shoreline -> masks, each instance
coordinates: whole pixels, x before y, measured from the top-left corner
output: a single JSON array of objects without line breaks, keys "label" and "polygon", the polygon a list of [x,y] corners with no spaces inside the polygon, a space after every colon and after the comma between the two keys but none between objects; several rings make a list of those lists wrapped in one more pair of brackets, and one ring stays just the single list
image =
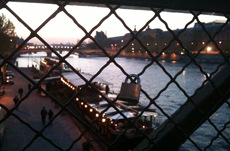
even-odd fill
[{"label": "shoreline", "polygon": [[[197,63],[211,63],[218,64],[223,63],[225,62],[223,56],[222,56],[219,54],[199,54],[195,59]],[[188,56],[183,55],[169,56],[164,55],[166,56],[161,56],[156,58],[159,62],[159,60],[172,61],[184,62],[188,62],[192,59]],[[115,58],[119,58],[136,59],[140,59],[144,60],[149,59],[147,60],[152,59],[152,57],[144,55],[120,55]],[[90,58],[103,57],[107,57],[107,56],[99,54],[89,54],[85,57],[82,58]],[[108,54],[112,56],[114,55],[110,54]],[[230,61],[230,58],[229,59]]]}]

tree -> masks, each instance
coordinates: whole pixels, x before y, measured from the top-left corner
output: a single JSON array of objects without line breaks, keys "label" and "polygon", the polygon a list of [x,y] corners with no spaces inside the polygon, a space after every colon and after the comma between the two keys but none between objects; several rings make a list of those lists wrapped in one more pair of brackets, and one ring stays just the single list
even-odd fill
[{"label": "tree", "polygon": [[8,54],[10,50],[11,51],[15,45],[15,27],[12,22],[8,19],[6,19],[5,15],[2,14],[0,17],[0,53],[4,54]]}]

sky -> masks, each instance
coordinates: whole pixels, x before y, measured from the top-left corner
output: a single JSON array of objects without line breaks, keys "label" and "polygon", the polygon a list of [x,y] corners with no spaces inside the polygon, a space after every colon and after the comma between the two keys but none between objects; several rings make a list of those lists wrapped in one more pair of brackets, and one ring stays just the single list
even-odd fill
[{"label": "sky", "polygon": [[[50,44],[57,43],[57,44],[62,43],[64,44],[69,43],[77,43],[86,34],[63,12],[61,12],[56,16],[46,25],[37,33]],[[38,28],[52,13],[58,9],[58,5],[48,4],[25,3],[19,2],[10,2],[6,5],[15,12],[19,16],[34,30]],[[109,8],[103,7],[93,7],[85,6],[67,5],[65,8],[88,32],[104,17],[110,12]],[[129,28],[133,30],[135,26],[137,30],[141,29],[146,23],[148,21],[155,15],[153,11],[149,10],[141,10],[123,9],[119,8],[116,12],[125,22]],[[123,25],[115,16],[116,15],[112,15],[102,23],[92,34],[93,38],[96,34],[96,31],[102,31],[106,33],[107,37],[111,37],[122,36],[129,32]],[[159,15],[167,22],[169,26],[172,30],[184,28],[187,23],[192,20],[193,16],[191,14],[179,13],[163,12]],[[25,39],[30,35],[30,31],[23,25],[9,12],[5,9],[1,9],[0,14],[4,14],[15,26],[16,35]],[[217,20],[222,20],[226,21],[226,18],[221,16],[204,15],[200,15],[199,18],[201,22],[209,22]],[[158,28],[166,30],[165,25],[157,18],[149,24],[151,29]],[[37,38],[32,38],[29,42],[36,44],[42,44]],[[195,25],[195,21],[188,27],[191,28]]]}]

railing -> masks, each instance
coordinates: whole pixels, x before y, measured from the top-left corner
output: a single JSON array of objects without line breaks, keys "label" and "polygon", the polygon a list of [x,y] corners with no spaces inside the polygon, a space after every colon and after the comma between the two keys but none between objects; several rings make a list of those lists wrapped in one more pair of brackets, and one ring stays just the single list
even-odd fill
[{"label": "railing", "polygon": [[[229,55],[224,53],[215,39],[216,35],[221,32],[223,28],[229,24],[229,2],[224,0],[220,1],[215,0],[205,1],[196,0],[190,1],[181,0],[177,1],[164,1],[160,0],[152,1],[145,0],[139,1],[128,0],[124,1],[107,0],[93,1],[89,0],[85,1],[78,0],[74,1],[53,1],[49,0],[41,1],[22,0],[26,2],[49,3],[57,5],[58,9],[50,16],[35,30],[34,30],[23,21],[24,20],[6,5],[9,1],[1,0],[0,5],[0,9],[4,8],[8,11],[15,17],[30,31],[30,35],[7,57],[2,54],[0,56],[3,60],[1,67],[7,64],[11,66],[34,85],[34,90],[38,89],[44,93],[58,104],[62,108],[55,118],[63,112],[64,110],[86,129],[80,134],[85,136],[86,130],[96,137],[95,140],[100,140],[101,146],[100,150],[116,150],[113,144],[97,134],[96,130],[92,129],[92,125],[97,121],[95,120],[88,124],[71,111],[67,106],[71,103],[71,99],[76,98],[78,92],[65,103],[61,103],[48,92],[40,87],[43,80],[47,77],[62,63],[67,64],[80,77],[89,85],[93,87],[90,82],[102,72],[110,63],[114,63],[123,73],[124,75],[129,76],[127,72],[114,60],[135,40],[145,51],[152,61],[137,75],[142,76],[147,68],[154,63],[158,65],[170,79],[163,89],[159,92],[155,98],[151,98],[147,92],[142,89],[141,91],[149,100],[149,104],[144,108],[146,109],[153,105],[165,116],[167,120],[149,135],[139,132],[146,138],[134,148],[135,151],[154,150],[178,150],[183,143],[187,141],[193,144],[196,150],[208,150],[214,143],[217,138],[221,136],[228,146],[224,148],[230,149],[229,136],[225,136],[223,133],[229,126],[229,122],[223,123],[221,129],[210,120],[210,116],[224,104],[230,105],[228,101],[230,94],[230,68]],[[38,39],[50,50],[58,56],[60,62],[55,65],[37,84],[19,69],[10,61],[14,56],[18,52],[34,37]],[[86,35],[69,51],[68,55],[61,57],[38,33],[46,24],[60,12],[62,12],[74,22]],[[72,52],[80,46],[83,41],[90,38],[109,60],[88,82],[66,59]],[[92,32],[104,22],[111,15],[115,16],[131,34],[131,36],[127,43],[111,57],[104,48],[91,36]],[[169,33],[171,33],[172,37],[168,44],[160,50],[159,55],[153,55],[145,44],[140,39],[139,34],[157,17],[166,27]],[[68,5],[86,5],[101,6],[102,4],[111,11],[93,27],[89,32],[82,26],[76,20],[64,7]],[[188,63],[173,77],[158,60],[161,56],[170,46],[176,40],[190,59]],[[172,115],[168,115],[160,105],[156,103],[156,99],[167,89],[170,83],[174,83],[186,97],[187,101]],[[208,39],[205,45],[198,50],[196,55],[192,55],[188,49],[184,45],[183,41],[179,37],[186,30],[188,25],[195,20],[201,25],[203,33],[207,34]],[[197,88],[194,95],[189,96],[176,80],[186,67],[192,63],[196,65],[206,78],[201,87]],[[125,22],[115,11],[121,8],[128,8],[144,10],[149,9],[155,14],[139,31],[134,32],[127,26]],[[214,45],[224,61],[218,65],[216,70],[209,76],[198,63],[196,59],[210,42]],[[193,17],[192,20],[186,24],[184,28],[177,33],[170,29],[166,21],[163,20],[160,15],[162,11],[190,13]],[[190,137],[206,120],[215,130],[216,135],[210,141],[209,145],[202,148]],[[201,14],[214,14],[226,17],[226,22],[222,24],[219,30],[212,34],[207,31],[205,26],[201,22],[198,17]],[[33,138],[23,150],[25,150],[31,145],[38,136],[42,137],[57,149],[64,150],[41,134],[49,126],[47,125],[40,131],[35,131],[29,124],[24,122],[25,126],[34,131],[37,136]],[[3,122],[11,116],[16,107],[10,110],[3,105],[0,105],[9,114],[0,121]],[[109,101],[104,95],[99,92],[105,100]],[[30,93],[29,91],[25,98],[29,97]],[[120,141],[118,137],[115,141]]]}]

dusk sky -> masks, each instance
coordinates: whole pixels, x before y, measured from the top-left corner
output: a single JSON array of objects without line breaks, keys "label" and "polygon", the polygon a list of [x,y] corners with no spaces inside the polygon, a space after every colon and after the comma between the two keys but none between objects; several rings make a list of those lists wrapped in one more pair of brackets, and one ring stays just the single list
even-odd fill
[{"label": "dusk sky", "polygon": [[[37,33],[47,41],[47,42],[51,44],[56,43],[75,43],[85,35],[83,31],[75,25],[71,19],[62,12],[61,12]],[[56,5],[48,4],[22,3],[16,2],[10,2],[6,4],[34,30],[44,21],[58,8]],[[65,8],[70,14],[74,16],[77,21],[88,31],[89,31],[104,17],[111,11],[108,8],[104,7],[73,6],[66,6]],[[119,16],[123,19],[130,29],[131,28],[133,30],[135,25],[137,30],[138,30],[144,26],[146,22],[154,16],[154,12],[145,10],[118,9],[116,11]],[[94,38],[96,31],[103,31],[107,33],[107,37],[123,36],[125,34],[129,32],[116,17],[112,15],[98,28],[91,34]],[[181,29],[194,17],[190,14],[162,12],[161,16],[168,24],[172,30],[177,29]],[[9,19],[13,22],[16,28],[16,32],[19,37],[26,39],[30,34],[29,30],[25,27],[11,14],[5,9],[1,9],[0,13],[5,15]],[[204,15],[200,15],[199,18],[201,22],[209,22],[217,20],[221,20],[226,21],[225,17],[218,16]],[[157,18],[149,24],[151,29],[158,28],[166,30],[165,25]],[[41,42],[35,38],[28,42],[31,42],[37,44],[41,44]],[[194,21],[189,27],[193,27],[195,23]]]}]

